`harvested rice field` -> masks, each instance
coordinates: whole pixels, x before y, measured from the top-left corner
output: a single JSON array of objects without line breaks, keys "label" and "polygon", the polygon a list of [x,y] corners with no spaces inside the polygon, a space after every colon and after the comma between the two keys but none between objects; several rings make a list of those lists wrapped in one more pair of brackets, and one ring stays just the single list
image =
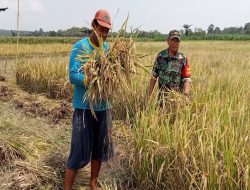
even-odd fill
[{"label": "harvested rice field", "polygon": [[[169,98],[168,105],[165,110],[157,109],[157,94],[156,90],[152,99],[147,98],[147,92],[151,75],[143,69],[133,74],[130,86],[116,92],[112,98],[113,128],[113,136],[115,143],[115,158],[102,166],[99,187],[104,190],[130,189],[141,190],[165,190],[188,189],[217,190],[233,189],[245,190],[250,189],[250,87],[249,79],[250,67],[250,42],[208,41],[183,41],[180,49],[190,60],[192,76],[192,88],[191,103],[186,105],[181,95],[172,94]],[[17,65],[15,61],[15,45],[5,44],[0,44],[0,189],[6,190],[51,189],[62,189],[64,176],[64,169],[70,146],[72,109],[71,103],[73,90],[68,79],[68,67],[69,57],[72,45],[66,44],[21,45]],[[137,54],[146,55],[138,61],[150,71],[158,52],[167,47],[165,42],[136,42],[135,46]],[[79,171],[74,189],[88,189],[89,171],[89,166]]]}]

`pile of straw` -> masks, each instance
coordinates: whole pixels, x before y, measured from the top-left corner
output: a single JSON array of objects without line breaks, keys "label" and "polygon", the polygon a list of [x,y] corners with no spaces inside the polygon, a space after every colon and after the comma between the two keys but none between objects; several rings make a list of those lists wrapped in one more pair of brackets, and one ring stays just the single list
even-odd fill
[{"label": "pile of straw", "polygon": [[25,159],[25,155],[24,155],[8,142],[4,141],[2,136],[1,135],[0,146],[0,167],[2,167],[2,166],[10,164],[12,162],[17,159]]},{"label": "pile of straw", "polygon": [[11,176],[12,177],[11,188],[12,189],[24,190],[33,189],[46,189],[40,187],[46,186],[48,187],[50,184],[51,188],[46,188],[47,189],[52,189],[52,188],[53,186],[56,190],[59,183],[60,185],[60,180],[56,174],[56,171],[52,168],[38,161],[38,162],[34,163],[30,163],[23,161],[18,161],[18,160],[13,163],[15,169],[14,170]]}]

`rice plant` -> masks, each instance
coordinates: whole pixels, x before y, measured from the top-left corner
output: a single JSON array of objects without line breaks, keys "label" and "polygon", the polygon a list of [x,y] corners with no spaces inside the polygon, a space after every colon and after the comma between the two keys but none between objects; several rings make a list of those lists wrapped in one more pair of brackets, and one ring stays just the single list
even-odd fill
[{"label": "rice plant", "polygon": [[132,156],[130,157],[131,173],[134,177],[139,189],[248,189],[250,184],[249,160],[250,152],[249,140],[250,114],[249,99],[250,101],[249,84],[247,81],[247,74],[250,70],[250,57],[248,53],[250,48],[249,43],[240,43],[235,44],[227,42],[211,42],[211,44],[199,42],[184,44],[183,50],[190,56],[193,74],[193,80],[192,101],[191,105],[185,106],[177,96],[173,95],[172,98],[168,98],[168,106],[164,109],[160,109],[155,101],[148,101],[148,107],[141,111],[138,110],[134,120],[132,138],[128,147],[135,147],[128,150]]},{"label": "rice plant", "polygon": [[46,95],[51,98],[58,99],[66,99],[71,100],[72,88],[68,80],[68,58],[53,58],[49,57],[44,59],[35,58],[31,59],[24,59],[17,65],[16,72],[16,78],[17,84],[27,91],[32,92],[41,93]]}]

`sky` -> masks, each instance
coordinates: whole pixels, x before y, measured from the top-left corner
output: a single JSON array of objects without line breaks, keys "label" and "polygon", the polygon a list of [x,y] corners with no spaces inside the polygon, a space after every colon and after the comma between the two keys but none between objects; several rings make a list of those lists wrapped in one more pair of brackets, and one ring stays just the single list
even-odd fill
[{"label": "sky", "polygon": [[[74,26],[77,27],[90,27],[90,24],[97,10],[101,9],[105,9],[109,11],[111,15],[113,23],[113,31],[117,31],[125,20],[129,13],[128,29],[140,27],[140,30],[150,31],[151,30],[157,30],[162,33],[167,33],[172,29],[183,29],[183,24],[192,24],[191,29],[200,28],[206,30],[210,24],[214,24],[222,29],[226,27],[236,26],[237,27],[244,26],[246,22],[250,22],[250,0],[178,0],[176,1],[162,0],[89,0],[89,1],[83,0],[20,0],[20,30],[38,30],[41,28],[45,31],[64,29],[67,29]],[[0,8],[6,7],[10,8],[4,12],[0,12],[0,29],[16,30],[17,26],[17,0],[0,0]]]}]

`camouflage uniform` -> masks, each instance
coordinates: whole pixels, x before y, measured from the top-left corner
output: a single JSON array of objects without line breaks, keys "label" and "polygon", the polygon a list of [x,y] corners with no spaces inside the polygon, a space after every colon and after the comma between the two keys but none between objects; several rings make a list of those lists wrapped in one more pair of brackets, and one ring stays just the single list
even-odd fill
[{"label": "camouflage uniform", "polygon": [[185,80],[187,80],[191,81],[191,76],[190,67],[188,61],[188,60],[181,52],[177,52],[176,56],[171,57],[169,56],[168,49],[165,49],[160,52],[157,57],[152,71],[152,75],[156,78],[158,78],[159,85],[159,89],[162,91],[167,91],[172,90],[179,91],[179,93],[182,89],[182,85]]}]

